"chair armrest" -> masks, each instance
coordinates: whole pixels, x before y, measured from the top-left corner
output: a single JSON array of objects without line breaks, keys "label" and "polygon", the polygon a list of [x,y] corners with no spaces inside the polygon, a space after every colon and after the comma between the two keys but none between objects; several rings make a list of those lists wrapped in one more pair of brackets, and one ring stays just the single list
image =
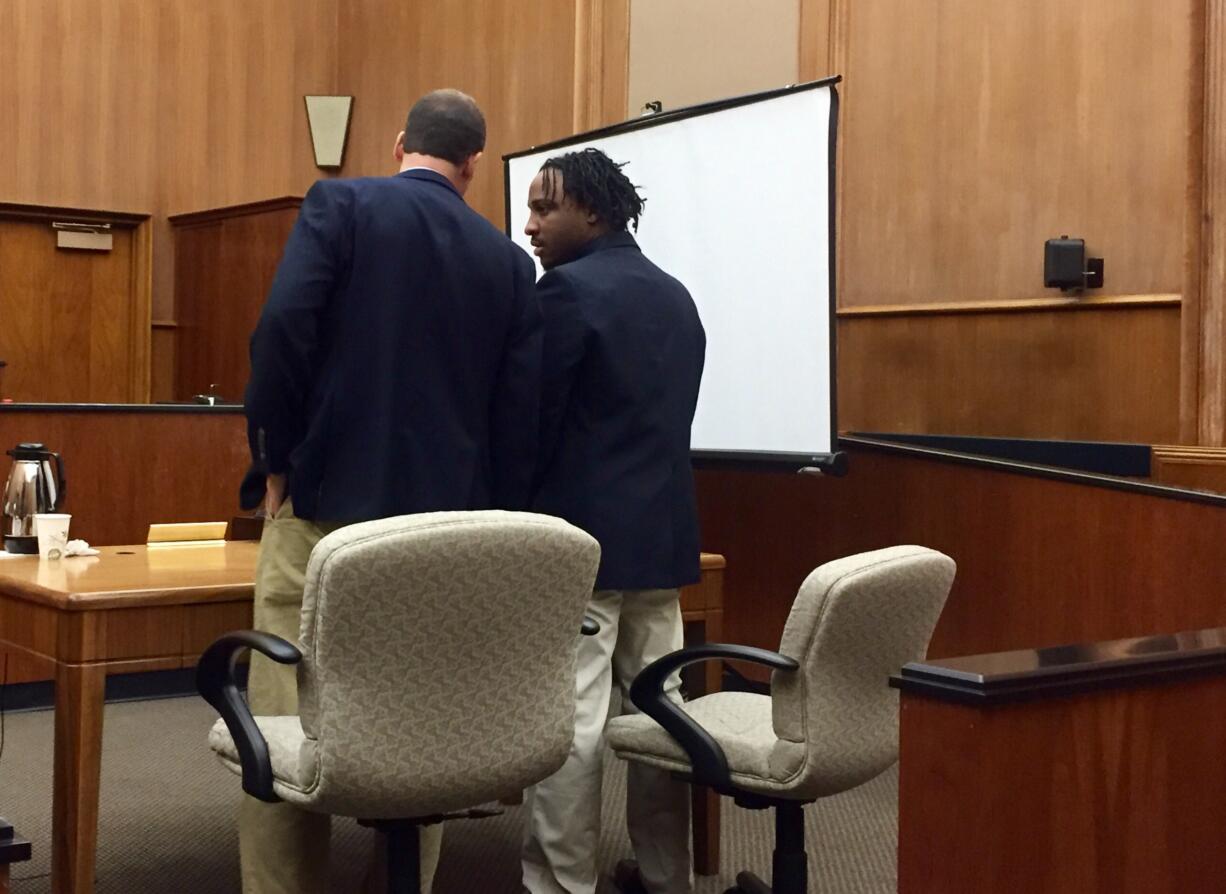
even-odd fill
[{"label": "chair armrest", "polygon": [[709,643],[681,649],[664,656],[644,668],[631,685],[630,697],[633,704],[663,727],[685,752],[690,760],[694,782],[707,785],[724,794],[733,794],[726,756],[721,747],[707,731],[664,694],[664,686],[669,676],[684,667],[701,661],[718,658],[742,660],[786,671],[798,670],[799,665],[795,660],[774,651],[734,644]]},{"label": "chair armrest", "polygon": [[201,656],[196,673],[196,687],[201,696],[218,711],[236,745],[240,758],[243,790],[254,797],[269,803],[280,801],[273,791],[273,776],[267,743],[255,722],[249,707],[239,692],[234,673],[237,658],[245,650],[252,648],[280,664],[296,664],[302,657],[298,648],[280,637],[259,631],[245,630],[225,634],[212,643]]},{"label": "chair armrest", "polygon": [[594,619],[584,615],[581,625],[581,635],[586,636],[593,636],[600,632],[600,624]]}]

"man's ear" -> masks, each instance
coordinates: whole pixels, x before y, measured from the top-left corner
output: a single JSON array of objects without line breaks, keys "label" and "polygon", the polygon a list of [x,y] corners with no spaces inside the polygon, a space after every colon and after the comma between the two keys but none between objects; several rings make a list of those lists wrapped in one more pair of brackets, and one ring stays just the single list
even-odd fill
[{"label": "man's ear", "polygon": [[599,225],[601,219],[597,213],[589,210],[586,216],[586,221],[588,225],[594,227]]},{"label": "man's ear", "polygon": [[479,151],[468,157],[465,162],[463,168],[463,174],[465,178],[471,180],[475,175],[475,170],[477,165],[484,153]]},{"label": "man's ear", "polygon": [[393,156],[397,163],[403,162],[404,152],[403,144],[404,134],[404,130],[398,133],[395,142],[393,152]]}]

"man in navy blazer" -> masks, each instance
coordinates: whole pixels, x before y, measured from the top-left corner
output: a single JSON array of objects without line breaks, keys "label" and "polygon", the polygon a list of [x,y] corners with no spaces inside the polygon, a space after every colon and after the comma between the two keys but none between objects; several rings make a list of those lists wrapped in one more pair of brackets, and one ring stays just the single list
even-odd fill
[{"label": "man in navy blazer", "polygon": [[[590,894],[595,890],[604,730],[612,684],[622,688],[624,710],[634,710],[625,694],[642,667],[683,645],[679,587],[699,580],[699,539],[689,440],[704,361],[705,335],[694,302],[685,287],[646,258],[626,226],[637,223],[644,202],[619,166],[594,148],[548,160],[530,187],[527,233],[546,272],[537,285],[545,321],[544,392],[541,409],[541,455],[533,510],[564,518],[595,536],[602,548],[601,564],[588,614],[602,625],[599,634],[581,640],[577,660],[576,738],[565,766],[528,793],[529,823],[523,849],[523,882],[531,894]],[[623,866],[624,882],[658,894],[690,891],[689,788],[662,771],[630,763],[627,786],[627,826],[639,867]],[[667,688],[679,700],[676,677]]]},{"label": "man in navy blazer", "polygon": [[[308,191],[251,341],[251,377],[245,397],[255,470],[243,487],[248,504],[264,499],[267,516],[257,569],[254,627],[296,640],[309,551],[325,533],[346,523],[425,511],[526,507],[536,461],[542,330],[531,259],[501,232],[466,205],[463,198],[485,144],[485,121],[474,100],[455,90],[431,92],[415,104],[394,148],[401,173],[392,177],[319,181]],[[327,884],[328,817],[246,797],[239,815],[244,892],[323,892]],[[252,656],[248,699],[255,714],[297,714],[295,670]],[[422,890],[428,892],[437,858],[441,826],[422,827]]]}]

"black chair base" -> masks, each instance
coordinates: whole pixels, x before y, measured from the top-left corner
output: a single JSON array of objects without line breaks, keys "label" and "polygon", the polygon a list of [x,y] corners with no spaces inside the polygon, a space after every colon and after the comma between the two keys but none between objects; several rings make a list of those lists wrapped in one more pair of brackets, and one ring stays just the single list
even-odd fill
[{"label": "black chair base", "polygon": [[421,891],[420,872],[420,827],[453,820],[486,818],[501,815],[502,810],[475,808],[461,812],[408,819],[358,820],[360,825],[374,828],[387,838],[387,894],[429,894]]},{"label": "black chair base", "polygon": [[807,856],[804,846],[804,802],[791,801],[755,796],[744,797],[743,793],[736,800],[742,806],[757,810],[772,807],[775,811],[776,840],[772,863],[772,883],[769,885],[756,875],[747,871],[737,874],[737,886],[728,890],[725,894],[807,894],[808,889]]},{"label": "black chair base", "polygon": [[770,886],[753,873],[745,871],[737,874],[737,886],[728,890],[725,894],[773,894]]}]

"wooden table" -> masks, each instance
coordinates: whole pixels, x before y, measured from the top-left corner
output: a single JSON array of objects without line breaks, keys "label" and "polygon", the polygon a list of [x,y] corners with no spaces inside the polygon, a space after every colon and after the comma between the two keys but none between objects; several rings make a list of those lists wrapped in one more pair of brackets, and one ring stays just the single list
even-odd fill
[{"label": "wooden table", "polygon": [[[722,641],[723,603],[723,572],[726,564],[723,555],[703,553],[701,559],[701,578],[698,584],[683,588],[681,596],[682,617],[686,630],[686,645]],[[695,786],[692,791],[692,830],[694,871],[700,875],[713,875],[719,873],[720,853],[720,796],[712,790]],[[691,668],[694,673],[686,677],[684,687],[686,695],[690,699],[719,691],[721,684],[722,661],[708,661]]]},{"label": "wooden table", "polygon": [[[33,557],[0,558],[0,652],[54,678],[56,686],[51,868],[54,894],[87,894],[94,889],[105,675],[111,674],[189,668],[214,638],[229,630],[249,628],[258,542],[237,541],[218,546],[160,547],[132,546],[102,547],[100,557],[76,557],[50,562]],[[703,554],[703,581],[682,591],[683,616],[687,625],[700,625],[703,638],[718,637],[722,615],[722,557]],[[718,865],[718,800],[695,796],[695,857],[700,873]],[[706,692],[718,689],[718,667],[704,673]]]},{"label": "wooden table", "polygon": [[221,546],[175,547],[103,547],[99,557],[73,557],[51,562],[32,557],[0,558],[0,649],[54,676],[56,686],[51,868],[54,894],[88,894],[94,887],[105,675],[192,667],[205,647],[222,632],[249,627],[258,542],[231,542]]}]

